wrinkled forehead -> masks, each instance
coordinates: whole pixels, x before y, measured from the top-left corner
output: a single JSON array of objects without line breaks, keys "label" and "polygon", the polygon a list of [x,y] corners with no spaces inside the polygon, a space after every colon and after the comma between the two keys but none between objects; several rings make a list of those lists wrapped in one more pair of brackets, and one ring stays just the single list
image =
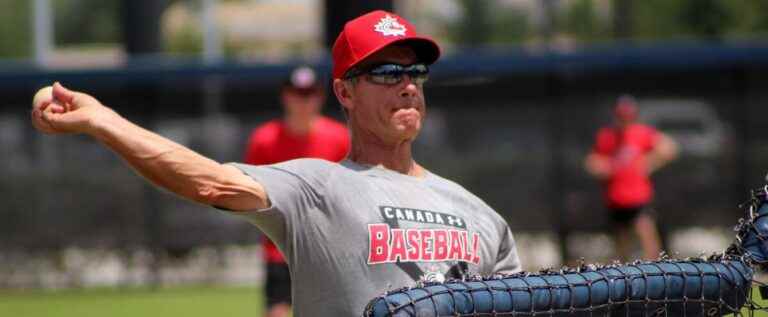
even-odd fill
[{"label": "wrinkled forehead", "polygon": [[390,45],[373,54],[362,61],[355,67],[364,68],[368,66],[386,63],[394,63],[404,65],[409,65],[418,62],[417,55],[411,47],[406,45]]}]

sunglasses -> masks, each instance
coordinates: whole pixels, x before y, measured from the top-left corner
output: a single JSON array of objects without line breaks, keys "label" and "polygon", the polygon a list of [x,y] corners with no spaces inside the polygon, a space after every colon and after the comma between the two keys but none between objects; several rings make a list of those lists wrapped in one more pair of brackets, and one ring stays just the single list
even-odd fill
[{"label": "sunglasses", "polygon": [[349,79],[363,75],[367,75],[367,78],[372,82],[376,84],[387,85],[393,85],[402,82],[404,75],[408,75],[412,82],[419,85],[427,81],[429,76],[429,67],[425,64],[419,63],[406,66],[397,64],[387,63],[389,64],[382,64],[370,67],[365,70],[351,69],[344,78]]}]

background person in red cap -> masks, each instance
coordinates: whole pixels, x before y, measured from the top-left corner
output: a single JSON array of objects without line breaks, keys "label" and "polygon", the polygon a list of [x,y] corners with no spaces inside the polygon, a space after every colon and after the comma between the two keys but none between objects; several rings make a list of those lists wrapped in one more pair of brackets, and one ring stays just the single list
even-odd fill
[{"label": "background person in red cap", "polygon": [[412,156],[412,145],[427,114],[423,86],[429,75],[429,66],[439,58],[439,48],[431,39],[417,35],[412,24],[391,12],[374,11],[348,22],[333,46],[333,91],[346,113],[352,138],[351,149],[347,159],[339,163],[318,159],[304,158],[271,165],[220,164],[128,121],[90,95],[69,90],[58,84],[40,90],[33,99],[32,122],[36,128],[47,133],[85,133],[112,149],[139,173],[155,184],[185,198],[232,212],[243,217],[260,228],[281,250],[291,269],[294,316],[359,316],[371,299],[393,289],[415,285],[419,280],[442,281],[451,277],[519,272],[520,264],[512,233],[504,219],[480,199],[459,185],[435,174],[416,162]]},{"label": "background person in red cap", "polygon": [[661,250],[661,242],[649,205],[652,201],[654,193],[650,175],[676,158],[678,152],[676,143],[671,138],[649,126],[638,122],[638,111],[636,102],[633,97],[626,95],[618,98],[614,111],[615,123],[611,126],[603,127],[598,131],[593,149],[585,160],[585,168],[592,176],[601,181],[604,187],[604,200],[609,211],[612,224],[615,229],[614,234],[617,252],[620,259],[625,262],[630,259],[633,231],[641,243],[644,258],[648,260],[657,259]]},{"label": "background person in red cap", "polygon": [[[349,150],[350,144],[349,135],[346,126],[320,114],[325,100],[325,92],[316,72],[307,66],[295,68],[281,87],[280,96],[283,109],[283,118],[269,121],[254,129],[249,138],[244,163],[255,165],[273,164],[299,158],[317,158],[338,162],[345,158]],[[267,317],[284,317],[290,315],[291,293],[289,268],[282,254],[271,240],[264,235],[263,250],[266,272],[265,288]]]}]

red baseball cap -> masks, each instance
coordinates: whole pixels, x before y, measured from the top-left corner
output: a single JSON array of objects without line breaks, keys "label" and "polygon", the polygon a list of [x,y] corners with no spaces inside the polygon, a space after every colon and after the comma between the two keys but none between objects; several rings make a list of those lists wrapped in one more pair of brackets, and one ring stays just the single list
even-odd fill
[{"label": "red baseball cap", "polygon": [[412,24],[396,14],[380,10],[377,10],[358,17],[346,23],[342,31],[337,38],[332,49],[333,66],[332,73],[334,79],[343,77],[348,70],[369,56],[389,45],[399,43],[411,46],[417,55],[420,62],[432,64],[440,57],[440,50],[435,41],[428,37],[417,34]]}]

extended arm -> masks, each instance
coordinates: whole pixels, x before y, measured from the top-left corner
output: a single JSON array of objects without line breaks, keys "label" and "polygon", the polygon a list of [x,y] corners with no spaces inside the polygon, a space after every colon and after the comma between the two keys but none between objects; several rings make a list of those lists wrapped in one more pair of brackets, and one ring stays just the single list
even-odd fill
[{"label": "extended arm", "polygon": [[76,133],[84,133],[93,137],[111,149],[126,161],[133,169],[153,183],[174,193],[197,202],[236,211],[261,209],[269,206],[266,193],[262,186],[233,166],[224,165],[203,156],[187,148],[132,123],[87,94],[71,91],[57,83],[52,87],[47,87],[40,90],[33,99],[32,118],[33,125],[42,132],[55,134]]},{"label": "extended arm", "polygon": [[594,177],[598,179],[605,179],[609,177],[611,173],[611,161],[610,157],[597,153],[593,151],[589,153],[585,159],[584,163],[584,167],[587,172]]},{"label": "extended arm", "polygon": [[677,143],[672,138],[665,134],[659,132],[659,139],[648,157],[648,169],[649,175],[677,158],[679,151]]}]

